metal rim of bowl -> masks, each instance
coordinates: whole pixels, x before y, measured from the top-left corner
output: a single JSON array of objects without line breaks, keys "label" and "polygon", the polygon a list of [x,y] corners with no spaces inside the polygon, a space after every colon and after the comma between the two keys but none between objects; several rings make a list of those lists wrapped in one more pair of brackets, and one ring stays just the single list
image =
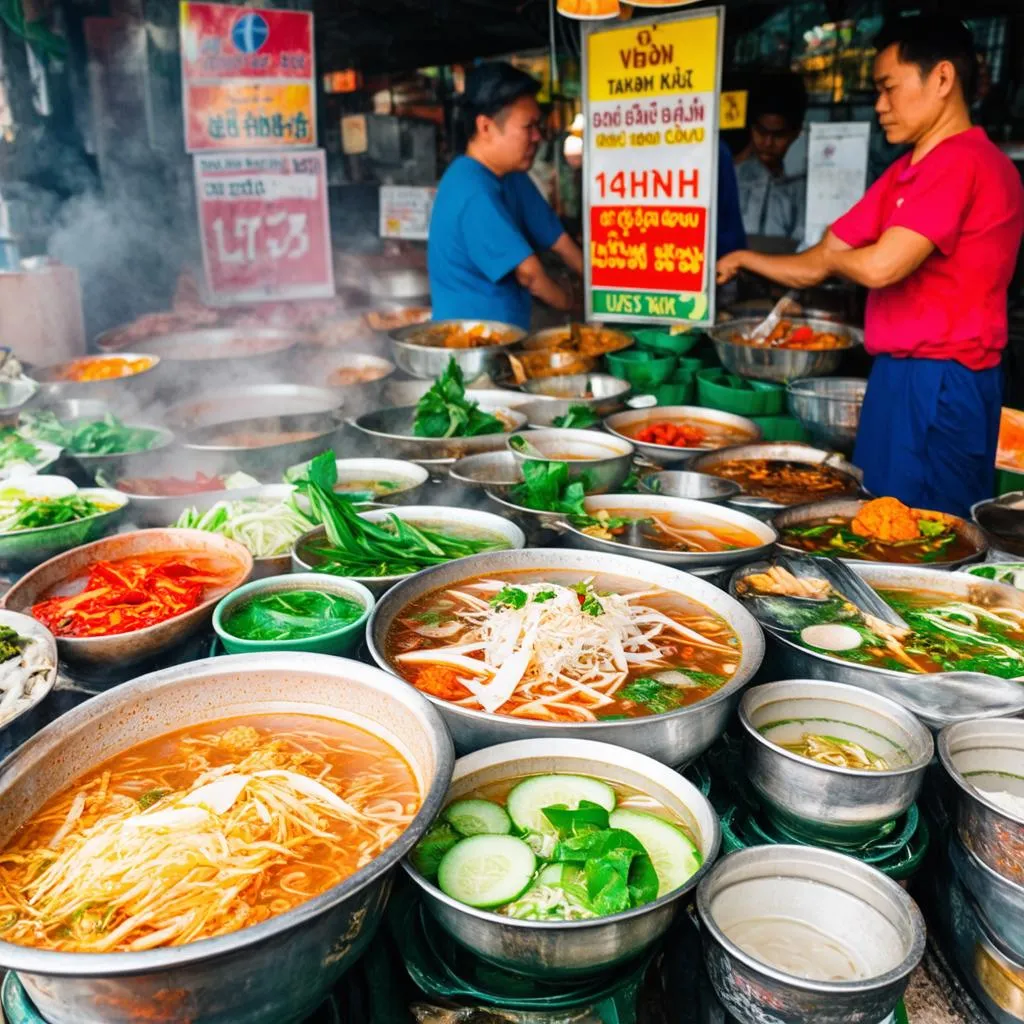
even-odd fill
[{"label": "metal rim of bowl", "polygon": [[[486,351],[499,352],[523,341],[529,335],[526,331],[516,325],[498,321],[467,319],[429,320],[421,323],[405,325],[387,332],[389,338],[393,344],[415,351],[446,351],[450,352],[467,351]],[[433,328],[448,326],[461,326],[467,324],[485,324],[490,328],[514,335],[513,339],[485,345],[454,349],[441,345],[424,344],[411,339],[410,335],[429,332]]]},{"label": "metal rim of bowl", "polygon": [[144,429],[158,432],[158,436],[154,444],[146,448],[122,452],[100,453],[78,453],[69,448],[63,449],[68,455],[86,466],[94,462],[110,461],[125,457],[155,453],[165,450],[175,443],[175,433],[168,428],[155,424],[134,422],[130,423],[126,422],[124,426],[133,429]]},{"label": "metal rim of bowl", "polygon": [[[931,732],[910,712],[901,705],[887,697],[848,684],[824,680],[800,679],[786,679],[760,684],[745,691],[738,704],[738,718],[747,736],[775,754],[780,755],[790,762],[846,777],[873,778],[893,778],[920,772],[931,762],[935,749]],[[750,720],[750,706],[756,698],[765,696],[783,686],[790,687],[799,686],[813,692],[803,695],[791,694],[778,699],[783,700],[831,700],[835,702],[859,704],[862,710],[870,711],[881,716],[881,712],[864,704],[866,700],[885,705],[892,719],[910,734],[915,733],[925,747],[925,753],[908,765],[884,770],[849,768],[820,763],[787,750],[761,733]]]},{"label": "metal rim of bowl", "polygon": [[[9,626],[18,630],[19,635],[41,642],[45,642],[52,664],[46,675],[46,681],[37,688],[38,694],[23,708],[4,720],[0,720],[0,734],[39,705],[51,692],[56,682],[59,670],[59,656],[56,639],[50,630],[43,624],[25,612],[17,612],[0,606],[0,624]],[[24,623],[19,630],[19,622]],[[0,757],[0,767],[4,759]],[[34,636],[28,631],[35,631]]]},{"label": "metal rim of bowl", "polygon": [[945,727],[940,731],[936,746],[939,759],[946,774],[957,786],[964,795],[982,804],[989,812],[997,815],[1013,823],[1019,828],[1024,828],[1024,817],[1017,819],[1005,809],[992,802],[984,791],[970,783],[955,763],[955,755],[952,749],[957,737],[957,733],[966,731],[970,728],[981,729],[986,732],[1004,729],[1020,733],[1020,747],[1024,752],[1024,718],[992,718],[990,719],[978,719],[954,723]]},{"label": "metal rim of bowl", "polygon": [[722,488],[722,493],[712,495],[708,497],[691,497],[690,500],[697,500],[712,503],[720,503],[729,502],[742,494],[742,488],[737,482],[710,474],[688,469],[686,470],[661,470],[641,476],[638,485],[640,493],[656,496],[671,497],[686,497],[682,495],[671,494],[660,490],[652,489],[650,481],[666,476],[681,475],[703,478],[714,482],[714,486]]},{"label": "metal rim of bowl", "polygon": [[[759,346],[733,340],[730,334],[743,331],[746,327],[753,328],[764,322],[762,317],[745,317],[737,318],[711,328],[707,332],[713,343],[770,352],[807,354],[836,353],[846,352],[863,344],[863,330],[841,322],[796,316],[784,318],[797,326],[808,326],[821,333],[837,333],[846,338],[847,344],[837,348],[801,349],[786,348],[781,346]],[[726,330],[730,336],[726,337]]]},{"label": "metal rim of bowl", "polygon": [[[423,801],[412,821],[387,849],[340,883],[278,915],[261,922],[218,936],[196,940],[187,944],[137,952],[88,953],[54,951],[0,941],[0,958],[9,970],[64,977],[100,978],[172,969],[225,954],[236,953],[315,918],[325,910],[354,895],[398,864],[414,844],[410,838],[412,826],[421,815],[432,821],[442,809],[447,790],[436,789],[436,780],[446,775],[446,768],[454,763],[454,752],[450,744],[440,751],[439,771],[433,780],[424,779]],[[151,691],[180,681],[183,670],[229,674],[243,670],[234,658],[260,658],[259,669],[281,667],[295,672],[295,659],[319,659],[326,674],[338,673],[337,657],[305,652],[268,652],[257,654],[207,658],[145,674],[121,686],[107,690],[59,717],[63,728],[85,725],[95,714],[100,714],[111,704],[118,704],[126,685]],[[366,671],[383,684],[389,674],[375,666],[347,659],[340,659],[357,666],[356,672]],[[21,749],[49,738],[57,720],[35,734]],[[432,726],[447,733],[435,707],[425,711]],[[386,865],[373,872],[378,861]],[[6,765],[19,751],[0,764]],[[253,664],[247,670],[258,670]]]},{"label": "metal rim of bowl", "polygon": [[[603,427],[609,433],[635,446],[640,450],[651,449],[656,455],[662,453],[675,455],[677,459],[688,458],[743,444],[759,443],[763,432],[753,420],[739,415],[698,406],[681,405],[677,406],[658,406],[642,409],[630,409],[611,414],[603,420]],[[612,421],[623,417],[644,414],[656,414],[660,412],[663,419],[701,420],[745,430],[750,434],[748,439],[728,445],[719,445],[709,448],[683,448],[636,440],[621,432]]]},{"label": "metal rim of bowl", "polygon": [[[847,376],[841,377],[811,377],[788,381],[786,385],[787,393],[794,398],[799,399],[803,398],[831,402],[861,405],[865,396],[867,385],[867,379]],[[829,393],[831,389],[827,385],[822,393],[814,390],[807,385],[819,386],[832,384],[839,385],[855,384],[863,386],[859,394],[833,394]]]},{"label": "metal rim of bowl", "polygon": [[[679,887],[649,903],[617,913],[578,921],[535,921],[506,917],[485,909],[472,907],[449,896],[418,872],[403,858],[402,865],[408,875],[435,899],[454,909],[477,919],[521,930],[557,931],[567,929],[579,933],[605,925],[628,921],[668,905],[694,889],[713,868],[721,848],[721,831],[717,816],[709,801],[696,786],[675,770],[645,755],[627,748],[618,748],[617,754],[642,760],[641,765],[656,783],[656,776],[677,776],[670,784],[691,790],[690,797],[707,805],[711,811],[713,827],[707,854],[701,851],[703,860],[699,869]],[[543,745],[547,749],[553,741],[559,744],[558,752],[547,755],[554,759],[589,754],[597,761],[602,752],[599,748],[608,745],[601,741],[577,739],[549,740],[542,737],[499,744],[465,755],[456,761],[456,772],[458,763],[485,751],[493,753],[496,748],[525,744]],[[667,789],[670,783],[663,782]]]},{"label": "metal rim of bowl", "polygon": [[[151,353],[115,351],[83,355],[73,359],[32,370],[36,374],[46,374],[46,378],[33,377],[40,385],[59,385],[84,386],[110,384],[130,381],[151,373],[160,366],[162,359],[160,355]],[[67,379],[50,379],[50,372],[82,362],[92,362],[111,359],[145,359],[150,361],[150,365],[141,370],[115,377],[92,381],[83,381]]]},{"label": "metal rim of bowl", "polygon": [[[617,433],[609,437],[589,429],[547,427],[539,429],[531,429],[521,428],[505,435],[505,447],[519,462],[526,461],[554,463],[572,461],[546,454],[538,448],[535,441],[558,440],[550,437],[557,434],[563,443],[583,445],[591,447],[610,447],[617,442],[625,449],[601,457],[581,459],[575,461],[592,465],[598,465],[628,457],[633,458],[636,453],[635,443]],[[536,454],[520,451],[511,444],[512,438],[521,436],[541,454]]]},{"label": "metal rim of bowl", "polygon": [[[97,491],[112,499],[116,498],[120,502],[113,508],[98,512],[70,521],[22,530],[0,532],[0,543],[13,538],[34,538],[44,540],[48,532],[60,530],[77,524],[96,520],[125,511],[130,502],[130,496],[111,488],[99,487],[83,487],[74,492],[77,496],[84,493],[88,497],[94,497]],[[4,485],[12,486],[11,481],[4,481]]]},{"label": "metal rim of bowl", "polygon": [[[696,904],[701,923],[711,934],[715,943],[729,955],[754,971],[803,992],[824,992],[830,994],[855,994],[868,990],[880,989],[896,983],[911,973],[923,957],[926,944],[926,926],[919,907],[898,883],[871,866],[853,857],[824,847],[789,844],[779,844],[768,848],[773,851],[818,857],[847,871],[870,877],[881,885],[908,917],[914,933],[914,939],[899,965],[869,978],[849,981],[815,980],[788,973],[749,954],[731,940],[718,925],[712,913],[708,889],[713,872],[709,872],[697,889]],[[751,847],[728,854],[713,866],[717,871],[737,859],[755,859],[765,853],[761,847]],[[800,875],[788,874],[780,876],[800,881],[811,881]]]},{"label": "metal rim of bowl", "polygon": [[409,485],[389,492],[385,495],[377,495],[376,499],[409,492],[425,485],[430,479],[430,472],[420,464],[409,460],[373,456],[369,457],[342,457],[335,460],[336,469],[339,474],[355,468],[353,464],[386,463],[394,467],[401,467],[400,471]]}]

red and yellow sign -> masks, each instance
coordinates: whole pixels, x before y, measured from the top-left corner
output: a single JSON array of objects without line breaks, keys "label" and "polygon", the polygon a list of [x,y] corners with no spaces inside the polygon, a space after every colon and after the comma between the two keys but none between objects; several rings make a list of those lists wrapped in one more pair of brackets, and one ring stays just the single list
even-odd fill
[{"label": "red and yellow sign", "polygon": [[316,128],[312,14],[307,12],[259,10],[219,4],[181,2],[180,15],[181,53],[186,146],[189,151],[316,146]]},{"label": "red and yellow sign", "polygon": [[719,54],[724,14],[719,7],[626,26],[585,28],[585,89],[587,313],[605,320],[711,323],[714,317],[714,214],[717,189]]}]

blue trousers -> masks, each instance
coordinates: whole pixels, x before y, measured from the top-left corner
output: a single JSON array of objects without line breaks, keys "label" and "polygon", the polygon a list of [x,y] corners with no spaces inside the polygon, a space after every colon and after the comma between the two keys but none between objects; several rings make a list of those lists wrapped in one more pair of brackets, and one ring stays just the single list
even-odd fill
[{"label": "blue trousers", "polygon": [[853,460],[864,472],[864,484],[875,496],[893,496],[913,507],[936,510],[967,517],[973,503],[993,496],[997,446],[1003,386],[1001,367],[974,372],[956,361],[892,357],[877,356],[868,383]]}]

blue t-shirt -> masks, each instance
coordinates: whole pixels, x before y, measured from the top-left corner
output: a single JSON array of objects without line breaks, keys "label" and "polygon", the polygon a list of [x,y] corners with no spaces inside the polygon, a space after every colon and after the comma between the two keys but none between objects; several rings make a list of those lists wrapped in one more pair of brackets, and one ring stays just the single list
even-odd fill
[{"label": "blue t-shirt", "polygon": [[718,198],[717,217],[717,239],[716,256],[720,258],[730,253],[747,247],[747,240],[742,217],[740,197],[734,161],[730,150],[724,141],[720,141],[719,150]]},{"label": "blue t-shirt", "polygon": [[460,156],[450,165],[440,181],[431,216],[428,246],[428,261],[433,319],[487,319],[513,324],[529,330],[532,296],[514,279],[514,269],[536,251],[550,249],[564,231],[560,221],[526,173],[513,173],[500,178],[472,157]]}]

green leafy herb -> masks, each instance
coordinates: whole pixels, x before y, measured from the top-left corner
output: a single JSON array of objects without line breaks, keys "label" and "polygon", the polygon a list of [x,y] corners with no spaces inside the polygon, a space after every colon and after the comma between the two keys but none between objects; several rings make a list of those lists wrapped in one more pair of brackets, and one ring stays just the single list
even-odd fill
[{"label": "green leafy herb", "polygon": [[298,640],[317,636],[354,623],[363,615],[365,608],[362,603],[344,596],[316,590],[294,590],[269,593],[253,597],[228,615],[224,622],[224,630],[241,639],[260,642]]},{"label": "green leafy herb", "polygon": [[570,406],[568,411],[564,415],[556,417],[552,420],[552,425],[557,428],[574,429],[584,429],[595,425],[600,422],[600,418],[590,406],[575,404]]},{"label": "green leafy herb", "polygon": [[0,534],[54,526],[75,521],[110,511],[117,506],[98,502],[77,493],[59,497],[39,497],[27,495],[17,487],[9,487],[0,491]]},{"label": "green leafy herb", "polygon": [[528,596],[527,592],[517,588],[506,586],[493,597],[490,601],[491,606],[497,609],[505,607],[510,607],[517,610],[523,608],[528,600]]},{"label": "green leafy herb", "polygon": [[543,603],[553,599],[557,596],[555,591],[551,590],[543,590],[536,593],[533,598],[533,603]]},{"label": "green leafy herb", "polygon": [[642,844],[630,833],[622,829],[610,829],[583,831],[559,842],[551,859],[556,862],[582,864],[585,876],[588,897],[592,910],[600,916],[612,914],[653,901],[658,894],[658,879],[651,860]]},{"label": "green leafy herb", "polygon": [[5,468],[15,463],[25,463],[31,465],[36,461],[39,454],[39,448],[12,429],[6,429],[0,432],[0,468]]},{"label": "green leafy herb", "polygon": [[22,645],[25,641],[14,629],[8,626],[0,626],[0,663],[7,661],[21,653]]},{"label": "green leafy herb", "polygon": [[560,839],[566,839],[573,835],[594,829],[607,829],[609,825],[609,812],[601,805],[585,800],[581,800],[578,808],[572,810],[559,805],[543,808],[542,812],[545,817],[556,830]]},{"label": "green leafy herb", "polygon": [[143,793],[137,801],[141,811],[145,811],[164,797],[168,795],[169,791],[164,789],[154,788]]},{"label": "green leafy herb", "polygon": [[522,466],[523,482],[510,489],[509,498],[515,504],[540,511],[547,511],[570,515],[585,516],[583,502],[586,495],[587,479],[580,479],[570,483],[568,463],[563,462],[526,461]]},{"label": "green leafy herb", "polygon": [[940,521],[921,519],[917,521],[919,529],[923,536],[931,538],[939,537],[947,531],[948,527]]},{"label": "green leafy herb", "polygon": [[446,821],[431,826],[410,853],[410,861],[419,873],[429,879],[436,876],[439,865],[445,854],[461,840],[462,836]]},{"label": "green leafy herb", "polygon": [[501,432],[506,428],[498,418],[479,409],[478,403],[468,401],[465,396],[465,386],[462,371],[455,359],[451,358],[446,369],[417,404],[413,427],[415,436],[432,438],[471,437]]},{"label": "green leafy herb", "polygon": [[33,438],[59,445],[74,454],[83,455],[119,454],[149,450],[157,443],[161,432],[150,428],[128,426],[110,414],[96,420],[61,421],[50,411],[41,411],[36,413],[24,413],[21,418],[22,428]]},{"label": "green leafy herb", "polygon": [[581,611],[594,617],[604,614],[604,607],[593,593],[586,596],[581,605]]},{"label": "green leafy herb", "polygon": [[654,714],[662,714],[681,708],[684,703],[684,695],[680,688],[662,683],[650,677],[640,677],[630,682],[616,693],[618,698],[638,704],[646,708]]}]

